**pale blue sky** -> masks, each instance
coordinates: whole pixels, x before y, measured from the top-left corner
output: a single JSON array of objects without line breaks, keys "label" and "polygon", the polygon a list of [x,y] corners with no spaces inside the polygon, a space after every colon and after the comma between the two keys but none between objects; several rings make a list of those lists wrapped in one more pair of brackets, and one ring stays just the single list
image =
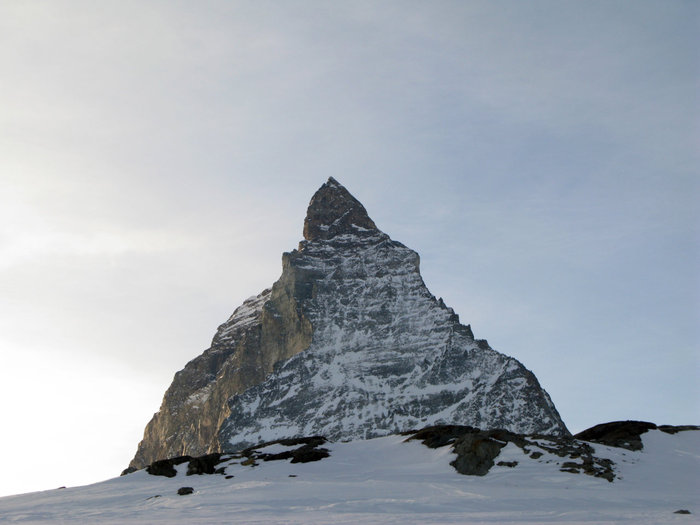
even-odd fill
[{"label": "pale blue sky", "polygon": [[2,418],[17,427],[0,437],[0,450],[53,449],[105,454],[104,462],[78,474],[60,462],[39,482],[0,472],[0,494],[99,480],[125,467],[174,373],[207,347],[217,326],[246,298],[271,285],[281,272],[280,255],[297,246],[309,197],[331,175],[362,201],[379,228],[420,253],[425,283],[497,350],[518,358],[537,375],[573,432],[612,419],[636,418],[663,423],[698,423],[700,315],[698,104],[700,6],[695,2],[665,1],[556,2],[174,2],[10,1],[0,4],[0,384]]}]

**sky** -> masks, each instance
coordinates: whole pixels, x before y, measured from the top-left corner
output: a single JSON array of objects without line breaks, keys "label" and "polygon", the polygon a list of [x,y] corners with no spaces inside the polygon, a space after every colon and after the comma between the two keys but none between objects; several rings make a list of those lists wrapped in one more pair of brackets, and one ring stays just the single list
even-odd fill
[{"label": "sky", "polygon": [[380,229],[420,253],[425,284],[495,349],[518,359],[536,374],[572,432],[614,419],[638,419],[671,424],[700,424],[700,103],[700,4],[692,1],[345,1],[8,1],[0,2],[0,389],[1,449],[0,495],[89,483],[112,477],[126,467],[175,372],[207,348],[216,329],[244,299],[270,286],[281,274],[281,253],[297,247],[309,198],[332,175],[359,199]]}]

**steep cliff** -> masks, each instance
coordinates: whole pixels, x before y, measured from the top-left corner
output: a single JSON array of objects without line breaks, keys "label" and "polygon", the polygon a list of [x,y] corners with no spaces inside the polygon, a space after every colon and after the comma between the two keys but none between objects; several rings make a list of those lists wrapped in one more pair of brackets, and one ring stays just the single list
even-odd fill
[{"label": "steep cliff", "polygon": [[311,340],[312,327],[298,307],[296,296],[297,283],[304,280],[294,269],[288,269],[274,285],[257,296],[247,299],[217,331],[210,348],[187,364],[184,369],[176,373],[173,382],[166,392],[160,409],[146,426],[144,437],[130,466],[140,468],[156,460],[182,455],[199,455],[219,450],[218,430],[229,414],[227,402],[230,397],[262,382],[272,370],[275,363],[288,358],[307,348]]}]

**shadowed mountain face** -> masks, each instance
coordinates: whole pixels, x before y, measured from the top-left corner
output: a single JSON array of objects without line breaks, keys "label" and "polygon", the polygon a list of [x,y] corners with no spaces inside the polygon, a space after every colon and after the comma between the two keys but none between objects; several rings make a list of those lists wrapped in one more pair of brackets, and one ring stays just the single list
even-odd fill
[{"label": "shadowed mountain face", "polygon": [[375,437],[433,424],[461,424],[484,428],[503,428],[514,432],[569,435],[553,404],[532,373],[516,360],[492,350],[484,340],[475,340],[469,326],[462,325],[454,311],[430,294],[419,273],[419,255],[380,231],[369,217],[363,205],[332,177],[312,197],[304,224],[304,239],[297,250],[283,254],[282,277],[268,290],[245,301],[217,331],[211,347],[176,374],[160,409],[148,425],[131,466],[141,467],[163,458],[244,448],[262,441],[321,434],[332,441]]},{"label": "shadowed mountain face", "polygon": [[304,223],[304,239],[308,241],[318,241],[330,239],[340,234],[354,234],[358,231],[363,230],[378,231],[375,224],[368,215],[363,205],[356,199],[341,185],[331,177],[312,198],[309,205]]}]

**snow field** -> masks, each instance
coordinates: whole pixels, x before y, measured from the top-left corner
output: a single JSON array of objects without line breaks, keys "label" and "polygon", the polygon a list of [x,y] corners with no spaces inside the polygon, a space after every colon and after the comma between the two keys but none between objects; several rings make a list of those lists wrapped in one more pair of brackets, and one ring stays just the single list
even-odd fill
[{"label": "snow field", "polygon": [[[89,486],[0,498],[0,523],[236,523],[304,524],[549,523],[696,523],[700,507],[700,432],[682,432],[673,436],[655,430],[643,435],[645,450],[636,452],[595,445],[597,454],[615,460],[620,478],[613,483],[586,475],[560,472],[557,463],[564,459],[548,454],[534,461],[512,444],[507,445],[495,461],[518,461],[517,467],[494,466],[485,477],[460,476],[449,464],[454,457],[449,447],[430,449],[415,441],[405,442],[401,435],[362,441],[328,444],[332,457],[314,463],[292,464],[287,461],[259,462],[258,466],[243,466],[238,459],[230,459],[225,474],[235,476],[229,480],[221,475],[185,476],[186,464],[178,466],[178,476],[171,478],[152,476],[142,471]],[[193,495],[177,496],[177,488],[188,485],[196,489]],[[677,509],[690,509],[691,515],[672,514]],[[286,447],[268,446],[263,452],[280,451]]]}]

